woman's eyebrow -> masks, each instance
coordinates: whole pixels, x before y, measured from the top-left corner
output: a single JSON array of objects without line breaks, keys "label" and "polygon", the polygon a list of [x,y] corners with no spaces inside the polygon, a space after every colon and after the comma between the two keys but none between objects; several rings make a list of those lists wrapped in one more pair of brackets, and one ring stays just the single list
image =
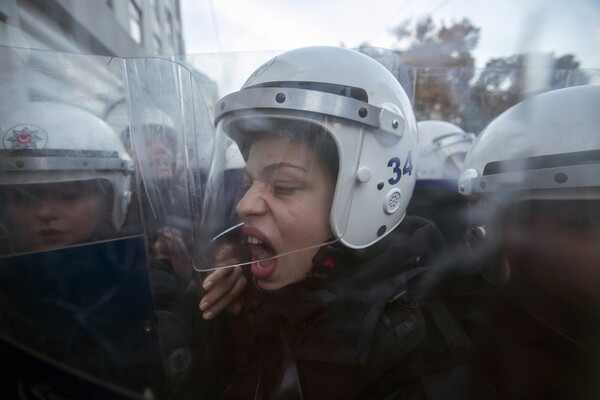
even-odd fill
[{"label": "woman's eyebrow", "polygon": [[[265,166],[260,173],[261,175],[266,176],[272,176],[276,172],[284,168],[291,168],[300,171],[304,174],[308,174],[309,170],[301,166],[292,163],[284,162],[278,162]],[[252,173],[248,169],[244,169],[243,174],[245,179],[252,179]]]},{"label": "woman's eyebrow", "polygon": [[292,168],[297,169],[305,173],[309,173],[308,169],[296,164],[285,162],[277,162],[279,163],[274,163],[267,166],[263,168],[263,171],[267,173],[271,173],[277,170],[285,168]]}]

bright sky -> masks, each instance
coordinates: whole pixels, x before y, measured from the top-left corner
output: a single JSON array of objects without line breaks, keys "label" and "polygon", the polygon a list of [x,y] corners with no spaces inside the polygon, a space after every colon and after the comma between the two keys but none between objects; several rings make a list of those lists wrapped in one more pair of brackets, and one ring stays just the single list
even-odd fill
[{"label": "bright sky", "polygon": [[342,45],[356,47],[365,42],[378,47],[404,49],[389,31],[408,18],[418,18],[431,14],[435,21],[443,21],[447,24],[468,17],[475,26],[481,27],[479,44],[475,52],[477,66],[482,67],[491,57],[503,57],[532,50],[554,52],[556,56],[573,53],[581,63],[581,68],[600,68],[600,0],[350,0],[180,0],[187,54],[248,51],[284,50],[311,45]]}]

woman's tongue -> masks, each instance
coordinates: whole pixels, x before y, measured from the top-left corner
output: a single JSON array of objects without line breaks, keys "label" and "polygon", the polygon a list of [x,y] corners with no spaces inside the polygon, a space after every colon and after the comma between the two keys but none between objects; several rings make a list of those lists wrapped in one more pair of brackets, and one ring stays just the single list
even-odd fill
[{"label": "woman's tongue", "polygon": [[258,279],[267,279],[275,272],[277,265],[277,258],[268,259],[271,257],[273,257],[277,254],[273,252],[260,245],[251,245],[252,260],[256,261],[251,264],[251,273]]}]

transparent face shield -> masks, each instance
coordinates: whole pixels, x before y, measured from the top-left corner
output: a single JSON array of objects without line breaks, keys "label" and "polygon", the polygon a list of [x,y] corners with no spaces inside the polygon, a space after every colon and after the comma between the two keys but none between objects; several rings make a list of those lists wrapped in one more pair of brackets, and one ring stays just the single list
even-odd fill
[{"label": "transparent face shield", "polygon": [[124,136],[126,141],[130,141],[132,153],[136,163],[136,188],[141,214],[141,221],[145,231],[151,255],[166,256],[160,248],[165,248],[166,237],[177,241],[177,252],[187,260],[186,268],[191,274],[191,260],[193,237],[199,234],[195,229],[195,221],[200,211],[209,159],[213,144],[213,131],[204,97],[193,72],[181,64],[160,58],[127,59],[125,63],[128,82],[128,129]]},{"label": "transparent face shield", "polygon": [[328,130],[331,126],[325,117],[293,116],[244,113],[245,115],[222,119],[217,126],[215,150],[210,172],[202,216],[203,230],[209,234],[195,246],[201,250],[195,258],[195,267],[202,271],[241,265],[250,267],[254,275],[264,278],[276,273],[287,274],[286,270],[309,271],[312,267],[312,259],[320,247],[336,242],[342,235],[334,235],[331,226],[331,211],[338,178],[339,155],[336,143]]}]

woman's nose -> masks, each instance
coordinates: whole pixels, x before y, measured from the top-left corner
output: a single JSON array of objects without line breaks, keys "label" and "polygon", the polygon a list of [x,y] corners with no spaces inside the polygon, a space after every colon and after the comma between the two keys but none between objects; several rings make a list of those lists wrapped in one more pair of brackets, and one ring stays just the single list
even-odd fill
[{"label": "woman's nose", "polygon": [[254,183],[246,192],[242,198],[238,203],[236,207],[236,213],[243,219],[249,216],[254,215],[259,215],[264,213],[267,208],[267,204],[263,196],[263,190]]}]

